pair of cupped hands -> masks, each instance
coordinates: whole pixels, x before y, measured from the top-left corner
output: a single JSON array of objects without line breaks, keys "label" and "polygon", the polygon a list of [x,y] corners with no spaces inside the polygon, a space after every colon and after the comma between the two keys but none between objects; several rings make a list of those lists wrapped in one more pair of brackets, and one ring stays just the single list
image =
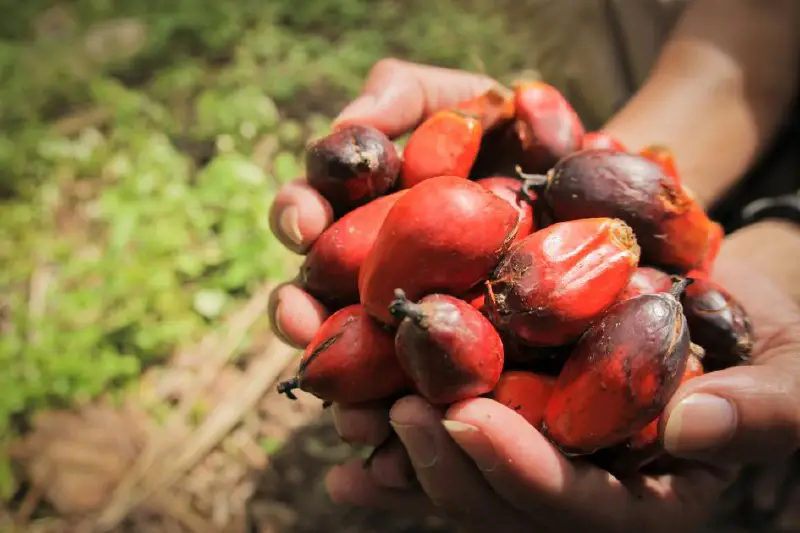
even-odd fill
[{"label": "pair of cupped hands", "polygon": [[[348,443],[377,446],[393,431],[400,437],[378,452],[366,470],[359,459],[332,469],[325,480],[329,494],[335,502],[411,511],[439,508],[464,531],[544,532],[586,528],[595,532],[671,532],[692,530],[702,525],[743,465],[787,457],[800,447],[800,311],[793,301],[763,276],[725,258],[724,250],[713,275],[742,303],[751,316],[757,337],[752,366],[737,367],[695,378],[682,386],[666,408],[662,429],[665,449],[678,460],[671,474],[627,480],[624,484],[603,470],[578,459],[567,459],[517,413],[487,397],[462,401],[446,410],[432,406],[419,396],[407,396],[392,404],[332,405],[338,435]],[[393,138],[406,133],[432,112],[480,94],[496,82],[484,76],[387,59],[380,62],[370,72],[361,95],[341,112],[334,127],[350,123],[370,124]],[[293,252],[303,254],[333,219],[329,204],[300,178],[283,186],[270,210],[271,225],[279,240]],[[285,342],[303,348],[328,315],[327,309],[290,281],[275,290],[270,308],[273,329]]]}]

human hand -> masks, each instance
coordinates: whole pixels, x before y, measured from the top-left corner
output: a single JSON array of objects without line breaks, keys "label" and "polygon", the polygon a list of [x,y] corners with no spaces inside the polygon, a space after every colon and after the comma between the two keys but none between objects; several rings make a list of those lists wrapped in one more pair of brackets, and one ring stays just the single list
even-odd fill
[{"label": "human hand", "polygon": [[[481,94],[497,83],[487,77],[454,70],[414,64],[394,59],[384,59],[375,65],[368,76],[362,94],[342,111],[334,122],[334,128],[355,123],[372,125],[392,138],[410,131],[429,115],[436,111]],[[278,239],[293,252],[304,254],[315,240],[333,221],[332,207],[324,198],[306,183],[304,178],[299,178],[283,186],[270,209],[270,225]],[[273,291],[270,306],[270,315],[273,331],[288,344],[298,347],[304,347],[329,314],[323,305],[293,282],[286,282]]]},{"label": "human hand", "polygon": [[[734,478],[739,465],[788,454],[800,447],[800,311],[794,302],[766,278],[748,270],[724,248],[714,275],[744,306],[752,318],[757,337],[753,365],[726,370],[695,378],[680,388],[665,411],[664,442],[671,455],[685,458],[669,476],[640,477],[623,484],[606,472],[584,462],[564,459],[541,435],[514,412],[489,399],[480,398],[459,403],[444,411],[435,409],[419,397],[406,397],[392,406],[334,406],[337,428],[345,440],[376,444],[390,433],[390,420],[410,456],[410,464],[396,443],[379,453],[367,472],[357,462],[332,469],[327,484],[333,500],[363,505],[421,507],[435,503],[468,532],[497,528],[509,531],[556,531],[584,527],[597,531],[672,531],[695,528],[712,512],[721,493]],[[715,402],[690,400],[695,393],[724,399],[733,412],[726,415],[723,407],[708,413]],[[413,480],[411,466],[420,485],[407,481],[405,490],[396,490],[404,480]]]}]

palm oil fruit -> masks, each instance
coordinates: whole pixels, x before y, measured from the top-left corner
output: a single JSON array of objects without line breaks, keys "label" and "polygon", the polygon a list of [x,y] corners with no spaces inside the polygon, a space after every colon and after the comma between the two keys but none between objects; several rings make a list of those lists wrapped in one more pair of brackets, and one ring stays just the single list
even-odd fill
[{"label": "palm oil fruit", "polygon": [[514,94],[512,90],[499,84],[474,97],[463,101],[455,105],[453,109],[474,117],[479,120],[484,134],[497,129],[513,120],[515,115]]},{"label": "palm oil fruit", "polygon": [[539,428],[546,404],[553,389],[555,378],[551,376],[520,370],[504,371],[490,395],[494,400],[514,410],[533,426]]},{"label": "palm oil fruit", "polygon": [[516,130],[523,153],[522,168],[529,172],[544,172],[554,166],[558,160],[580,149],[583,141],[585,129],[577,113],[560,91],[551,85],[540,81],[519,82],[514,85],[515,98]]},{"label": "palm oil fruit", "polygon": [[623,143],[607,133],[603,132],[589,132],[584,135],[582,140],[581,149],[605,149],[624,152],[628,150]]},{"label": "palm oil fruit", "polygon": [[706,355],[703,362],[707,372],[748,363],[750,361],[753,345],[753,329],[748,314],[739,302],[721,285],[708,278],[696,278],[693,284],[686,289],[682,301],[690,333],[693,341],[704,348]]},{"label": "palm oil fruit", "polygon": [[403,160],[400,181],[401,188],[410,188],[428,179],[440,176],[455,176],[467,178],[479,152],[483,131],[480,120],[469,114],[449,109],[445,109],[435,113],[425,120],[409,137],[403,152]]},{"label": "palm oil fruit", "polygon": [[359,302],[358,287],[358,276],[361,265],[374,244],[379,230],[390,209],[407,191],[403,190],[379,198],[348,213],[328,227],[313,243],[300,268],[299,281],[302,286],[330,310],[335,310]]},{"label": "palm oil fruit", "polygon": [[580,339],[559,375],[545,410],[542,432],[567,455],[589,454],[622,443],[643,429],[659,415],[680,384],[690,353],[689,332],[679,298],[690,280],[683,278],[676,281],[670,292],[637,296],[617,303],[598,319]]},{"label": "palm oil fruit", "polygon": [[504,355],[501,339],[488,320],[477,310],[466,302],[452,296],[441,294],[431,294],[414,303],[408,299],[402,290],[398,289],[389,307],[393,316],[400,320],[395,339],[395,350],[400,364],[413,383],[416,391],[434,405],[448,405],[458,401],[479,396],[490,392],[497,383],[503,367]]},{"label": "palm oil fruit", "polygon": [[680,184],[666,174],[661,165],[641,155],[611,150],[583,150],[563,158],[544,176],[524,176],[527,182],[523,190],[533,190],[543,199],[556,221],[562,221],[598,217],[620,218],[632,227],[642,250],[643,262],[685,274],[699,265],[704,259],[709,242],[709,235],[714,229],[714,224]]},{"label": "palm oil fruit", "polygon": [[630,227],[620,220],[608,218],[591,218],[554,224],[527,237],[514,246],[503,258],[492,274],[486,286],[489,315],[498,329],[531,346],[560,346],[577,340],[590,325],[595,320],[617,301],[620,293],[628,283],[638,265],[640,251],[635,237]]},{"label": "palm oil fruit", "polygon": [[[634,474],[660,457],[664,455],[664,449],[659,437],[659,428],[663,414],[661,414],[644,428],[635,434],[623,445],[616,448],[610,470],[618,477],[628,476]],[[690,354],[687,360],[686,367],[680,381],[681,385],[689,380],[704,374],[702,362],[704,355],[703,349],[698,345],[690,343]]]},{"label": "palm oil fruit", "polygon": [[410,381],[402,369],[395,354],[393,334],[371,319],[362,306],[356,304],[344,308],[332,314],[322,325],[306,348],[301,358],[300,366],[295,377],[278,385],[278,392],[294,399],[294,390],[298,389],[314,395],[326,402],[361,403],[389,397],[410,388]]},{"label": "palm oil fruit", "polygon": [[519,220],[517,228],[516,237],[513,243],[515,243],[530,235],[534,230],[534,221],[533,200],[529,196],[522,193],[522,183],[518,180],[508,176],[497,175],[475,180],[481,185],[507,201],[519,211]]},{"label": "palm oil fruit", "polygon": [[394,288],[401,288],[412,301],[434,292],[462,295],[486,279],[514,238],[519,218],[518,211],[508,202],[475,182],[452,176],[443,176],[423,181],[411,189],[392,207],[378,233],[375,243],[361,266],[359,274],[359,291],[361,302],[373,317],[386,324],[397,324],[388,307],[394,297]]},{"label": "palm oil fruit", "polygon": [[652,294],[669,291],[673,284],[672,276],[656,268],[639,266],[634,273],[620,295],[620,300],[626,299],[643,294]]},{"label": "palm oil fruit", "polygon": [[308,183],[329,201],[336,216],[340,216],[349,211],[389,192],[395,185],[401,169],[401,159],[395,146],[387,136],[377,129],[370,126],[353,124],[345,126],[312,143],[307,147],[305,163]]}]

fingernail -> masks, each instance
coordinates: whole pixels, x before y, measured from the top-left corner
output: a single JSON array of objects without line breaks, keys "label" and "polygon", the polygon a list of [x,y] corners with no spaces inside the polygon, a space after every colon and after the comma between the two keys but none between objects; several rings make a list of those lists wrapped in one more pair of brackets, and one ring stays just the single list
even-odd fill
[{"label": "fingernail", "polygon": [[680,402],[670,415],[665,428],[664,439],[664,444],[666,451],[674,455],[681,455],[712,451],[727,442],[732,436],[736,427],[736,413],[732,404],[723,398],[709,394],[697,393],[689,396]]},{"label": "fingernail", "polygon": [[276,298],[275,311],[273,317],[272,327],[283,342],[287,344],[292,344],[282,329],[280,325],[281,323],[281,319],[280,315],[282,303],[279,294]]},{"label": "fingernail", "polygon": [[346,120],[367,116],[373,113],[376,107],[377,99],[374,95],[367,94],[359,97],[353,101],[343,109],[334,121],[334,126]]},{"label": "fingernail", "polygon": [[416,468],[429,468],[433,466],[438,459],[438,452],[434,438],[426,429],[417,426],[397,424],[391,421],[392,426],[402,442],[407,451],[412,462]]},{"label": "fingernail", "polygon": [[280,229],[286,237],[293,243],[298,246],[302,245],[303,239],[299,226],[299,213],[297,207],[291,206],[284,209],[279,216],[278,223]]},{"label": "fingernail", "polygon": [[473,460],[481,471],[486,472],[491,472],[497,467],[498,461],[498,456],[491,440],[476,427],[471,425],[456,421],[448,420],[443,420],[442,423],[445,429],[455,441]]}]

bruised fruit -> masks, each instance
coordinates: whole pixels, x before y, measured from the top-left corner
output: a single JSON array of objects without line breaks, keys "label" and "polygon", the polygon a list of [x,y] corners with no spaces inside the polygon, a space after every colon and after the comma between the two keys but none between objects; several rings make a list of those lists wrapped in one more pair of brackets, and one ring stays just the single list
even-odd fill
[{"label": "bruised fruit", "polygon": [[278,385],[278,391],[294,399],[294,390],[299,389],[314,395],[327,402],[358,403],[387,398],[410,387],[410,382],[400,365],[395,354],[393,335],[371,319],[361,305],[351,305],[332,314],[321,326],[305,350],[296,376]]},{"label": "bruised fruit", "polygon": [[479,152],[483,131],[480,121],[474,117],[458,111],[445,109],[433,114],[420,125],[410,136],[404,149],[400,182],[401,188],[410,188],[428,179],[440,176],[454,176],[467,178]]},{"label": "bruised fruit", "polygon": [[532,198],[522,193],[522,184],[520,180],[506,176],[490,176],[476,181],[481,185],[510,203],[519,212],[519,221],[516,234],[515,243],[532,233],[534,229],[534,215],[532,202]]},{"label": "bruised fruit", "polygon": [[504,359],[503,346],[499,336],[490,323],[479,311],[460,299],[445,294],[431,294],[414,303],[407,298],[403,291],[398,289],[389,307],[392,315],[401,321],[395,337],[395,348],[400,364],[415,385],[415,390],[434,405],[445,405],[486,394],[494,388],[501,374]]},{"label": "bruised fruit", "polygon": [[538,427],[542,419],[545,406],[552,391],[555,380],[553,377],[526,371],[515,370],[504,372],[501,376],[491,395],[494,400],[516,411],[532,425]]},{"label": "bruised fruit", "polygon": [[540,81],[517,83],[514,88],[515,95],[516,131],[523,153],[522,167],[528,172],[543,172],[555,165],[557,161],[581,148],[585,129],[578,115],[567,100],[555,87]]},{"label": "bruised fruit", "polygon": [[341,215],[386,193],[395,186],[401,167],[401,160],[394,145],[387,136],[375,128],[364,125],[348,125],[312,143],[307,147],[305,163],[308,183],[330,202],[336,215]]},{"label": "bruised fruit", "polygon": [[517,244],[504,256],[487,283],[487,302],[491,319],[499,329],[532,346],[559,346],[575,340],[588,328],[591,323],[615,303],[638,265],[639,249],[631,228],[621,220],[606,218],[594,218],[558,223],[530,235]]},{"label": "bruised fruit", "polygon": [[474,117],[479,120],[484,133],[495,129],[510,122],[515,117],[514,94],[512,90],[501,85],[496,85],[485,92],[473,98],[462,101],[454,106],[455,110]]},{"label": "bruised fruit", "polygon": [[375,243],[361,267],[359,275],[359,291],[361,302],[372,316],[386,324],[396,323],[389,311],[395,288],[402,288],[410,299],[415,300],[429,293],[438,292],[461,295],[473,288],[487,277],[514,238],[519,217],[517,210],[506,201],[474,182],[458,177],[444,176],[426,180],[408,191],[391,209],[379,231]]},{"label": "bruised fruit", "polygon": [[542,432],[567,455],[591,454],[600,449],[620,444],[644,428],[659,415],[680,384],[689,355],[689,334],[679,298],[689,279],[682,279],[667,293],[641,295],[618,303],[597,320],[581,338],[559,375],[545,410]]},{"label": "bruised fruit", "polygon": [[581,149],[605,149],[619,151],[627,151],[627,148],[619,141],[609,134],[602,132],[588,132],[583,136]]},{"label": "bruised fruit", "polygon": [[640,155],[608,150],[584,150],[561,159],[545,176],[527,176],[524,190],[534,190],[543,198],[556,221],[598,217],[610,217],[622,219],[632,227],[642,250],[642,261],[684,273],[696,267],[703,259],[709,243],[709,233],[714,230],[714,225],[700,206],[691,198],[683,187],[665,173],[660,165]]},{"label": "bruised fruit", "polygon": [[630,279],[625,288],[620,295],[619,299],[623,300],[644,294],[652,294],[669,291],[673,284],[672,277],[662,271],[652,267],[638,267]]},{"label": "bruised fruit", "polygon": [[300,269],[300,282],[307,291],[330,309],[336,309],[359,302],[358,289],[358,276],[361,265],[374,244],[379,230],[390,209],[407,191],[400,191],[377,199],[348,213],[328,227],[314,242]]},{"label": "bruised fruit", "polygon": [[705,349],[704,365],[707,371],[717,370],[746,363],[750,361],[753,344],[753,331],[750,319],[742,306],[729,292],[716,282],[706,278],[697,278],[692,285],[687,288],[682,300],[684,311],[693,342],[697,343]]}]

